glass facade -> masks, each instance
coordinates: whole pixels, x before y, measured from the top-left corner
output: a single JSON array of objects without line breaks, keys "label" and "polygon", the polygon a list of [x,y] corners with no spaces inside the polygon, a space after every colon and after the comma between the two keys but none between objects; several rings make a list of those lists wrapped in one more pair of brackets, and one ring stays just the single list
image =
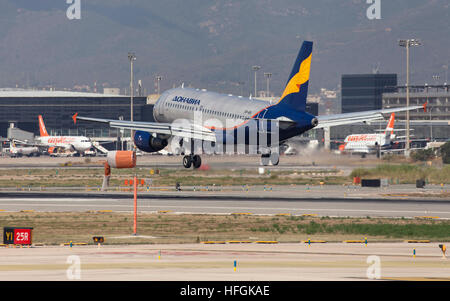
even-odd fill
[{"label": "glass facade", "polygon": [[[410,86],[410,106],[421,105],[427,102],[427,112],[421,109],[415,110],[410,112],[410,120],[423,120],[450,121],[450,85],[430,86],[423,85],[421,86]],[[397,87],[395,93],[384,93],[382,98],[383,100],[383,108],[406,107],[406,87]],[[406,120],[406,112],[400,112],[395,115],[400,120]]]},{"label": "glass facade", "polygon": [[[114,119],[118,119],[122,115],[124,120],[130,120],[130,97],[126,96],[98,96],[81,97],[77,96],[71,97],[31,97],[27,96],[21,97],[0,96],[0,136],[6,137],[10,122],[14,122],[16,127],[29,132],[39,135],[38,115],[42,115],[49,134],[68,135],[112,136],[118,133],[116,129],[110,130],[108,125],[97,123],[81,121],[74,124],[72,117],[76,112],[81,116]],[[134,97],[134,121],[154,121],[152,111],[154,105],[146,105],[147,100],[146,97]]]},{"label": "glass facade", "polygon": [[390,92],[394,92],[397,85],[397,74],[355,74],[353,75],[342,75],[341,82],[341,86],[342,108],[341,112],[345,113],[381,109],[382,107],[382,93]]}]

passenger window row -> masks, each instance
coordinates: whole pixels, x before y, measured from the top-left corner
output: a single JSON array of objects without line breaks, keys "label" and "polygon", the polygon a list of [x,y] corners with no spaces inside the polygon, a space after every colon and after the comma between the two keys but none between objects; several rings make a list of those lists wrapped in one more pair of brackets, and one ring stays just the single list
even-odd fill
[{"label": "passenger window row", "polygon": [[237,114],[231,113],[222,112],[209,109],[201,108],[200,110],[200,107],[189,106],[181,104],[169,103],[165,103],[166,106],[175,108],[180,109],[192,111],[201,111],[206,114],[214,115],[231,118],[238,119],[245,119],[245,117],[241,115]]}]

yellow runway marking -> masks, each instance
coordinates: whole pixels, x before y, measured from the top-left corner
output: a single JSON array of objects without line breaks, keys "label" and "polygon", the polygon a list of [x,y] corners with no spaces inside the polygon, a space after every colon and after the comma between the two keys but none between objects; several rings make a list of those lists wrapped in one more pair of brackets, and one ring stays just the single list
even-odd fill
[{"label": "yellow runway marking", "polygon": [[[123,262],[83,263],[81,268],[90,270],[111,269],[162,269],[175,268],[198,269],[218,269],[230,267],[230,260],[226,261],[172,262],[161,260],[156,261],[138,262]],[[292,261],[288,260],[272,261],[250,261],[240,260],[239,265],[241,270],[247,268],[320,268],[324,269],[331,268],[367,268],[366,261],[341,261],[337,262],[321,261],[316,262],[306,261]],[[66,270],[69,265],[65,264],[17,264],[13,265],[0,265],[0,271],[22,271],[45,270]],[[447,266],[432,264],[436,262],[422,262],[422,264],[403,262],[383,262],[383,267],[387,268],[402,267],[407,269],[412,268],[424,267],[433,268],[450,268],[449,264],[445,265]],[[450,278],[436,278],[406,277],[391,277],[389,278],[381,278],[385,280],[413,281],[428,280],[450,280]]]},{"label": "yellow runway marking", "polygon": [[450,281],[450,278],[441,278],[423,277],[382,277],[381,280],[385,280],[402,281]]}]

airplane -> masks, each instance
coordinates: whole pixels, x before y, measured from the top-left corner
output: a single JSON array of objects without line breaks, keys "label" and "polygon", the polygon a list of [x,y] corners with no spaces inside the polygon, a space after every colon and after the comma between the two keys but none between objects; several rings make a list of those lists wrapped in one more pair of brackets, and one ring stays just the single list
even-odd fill
[{"label": "airplane", "polygon": [[309,41],[304,41],[296,59],[284,90],[279,100],[269,104],[265,101],[249,97],[236,96],[211,92],[204,89],[185,88],[183,84],[179,87],[164,91],[155,104],[153,110],[153,116],[156,122],[142,122],[96,118],[84,116],[79,116],[76,112],[72,117],[75,124],[79,120],[109,124],[110,127],[128,129],[133,132],[134,143],[137,148],[145,152],[158,152],[170,144],[173,148],[181,146],[185,148],[183,163],[184,168],[198,168],[202,165],[200,155],[204,152],[217,154],[226,152],[244,147],[246,151],[261,154],[261,164],[265,166],[270,164],[279,165],[279,144],[292,137],[297,136],[312,129],[379,119],[383,118],[383,114],[402,111],[419,109],[423,106],[414,106],[321,116],[316,116],[305,112],[306,101],[309,82],[313,43]]},{"label": "airplane", "polygon": [[[353,134],[346,137],[343,144],[339,145],[339,151],[342,153],[360,153],[363,159],[368,154],[376,153],[378,155],[384,153],[392,153],[405,151],[404,147],[406,136],[399,136],[393,133],[398,132],[407,131],[404,129],[394,129],[395,117],[395,113],[392,113],[387,126],[385,130],[374,130],[377,132],[382,131],[382,134]],[[429,141],[426,139],[419,139],[413,138],[414,134],[409,136],[414,139],[410,139],[411,144],[422,144]],[[415,150],[422,149],[421,147],[410,147],[410,150]],[[410,131],[414,131],[414,129],[410,129]]]},{"label": "airplane", "polygon": [[18,147],[16,146],[14,141],[11,141],[10,146],[9,152],[11,157],[21,157],[25,155],[26,156],[30,157],[34,156],[38,156],[40,155],[39,148],[37,147]]},{"label": "airplane", "polygon": [[355,134],[349,135],[345,138],[344,143],[339,146],[339,150],[342,152],[361,153],[364,157],[366,153],[367,154],[374,153],[382,149],[390,148],[393,144],[393,140],[395,137],[394,133],[395,113],[391,113],[389,121],[386,128],[383,133],[371,134]]},{"label": "airplane", "polygon": [[41,114],[38,117],[39,122],[40,136],[35,138],[35,144],[38,146],[42,146],[47,147],[50,154],[54,154],[55,150],[62,149],[66,151],[72,151],[81,154],[89,150],[94,146],[88,137],[80,136],[50,136],[47,131]]}]

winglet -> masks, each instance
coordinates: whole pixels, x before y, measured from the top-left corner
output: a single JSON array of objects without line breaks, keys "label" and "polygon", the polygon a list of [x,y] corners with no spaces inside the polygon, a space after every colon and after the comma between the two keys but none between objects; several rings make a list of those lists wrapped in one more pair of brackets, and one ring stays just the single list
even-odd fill
[{"label": "winglet", "polygon": [[72,117],[72,118],[74,122],[74,124],[76,124],[77,118],[78,113],[75,113]]},{"label": "winglet", "polygon": [[428,101],[424,103],[423,106],[424,112],[427,112],[427,107]]}]

